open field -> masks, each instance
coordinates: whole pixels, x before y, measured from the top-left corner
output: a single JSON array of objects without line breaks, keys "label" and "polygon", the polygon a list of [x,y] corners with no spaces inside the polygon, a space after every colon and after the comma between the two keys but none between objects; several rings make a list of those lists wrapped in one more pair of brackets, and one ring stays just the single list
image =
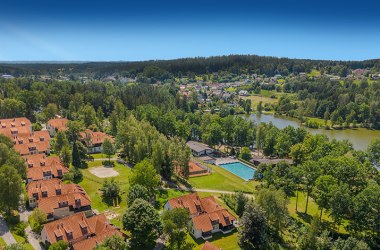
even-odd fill
[{"label": "open field", "polygon": [[259,183],[255,181],[245,181],[239,177],[218,166],[208,164],[204,164],[213,169],[213,173],[211,175],[191,178],[189,181],[192,186],[196,188],[209,189],[229,191],[241,191],[251,193],[255,192],[255,186]]}]

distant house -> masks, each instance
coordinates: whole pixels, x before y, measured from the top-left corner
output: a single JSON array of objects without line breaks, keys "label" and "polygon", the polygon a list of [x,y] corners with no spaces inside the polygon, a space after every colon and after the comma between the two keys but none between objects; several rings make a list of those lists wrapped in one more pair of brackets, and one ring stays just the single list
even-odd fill
[{"label": "distant house", "polygon": [[69,120],[66,118],[55,118],[57,119],[52,119],[47,122],[47,130],[48,130],[51,137],[54,137],[57,132],[60,131],[66,131],[67,129],[67,124]]},{"label": "distant house", "polygon": [[222,206],[218,204],[213,196],[202,198],[199,197],[197,193],[194,193],[171,199],[165,204],[164,209],[169,210],[177,208],[183,208],[188,210],[190,215],[190,219],[189,223],[190,233],[196,238],[200,238],[207,239],[212,238],[212,234],[218,232],[222,232],[223,234],[231,232],[235,227],[236,218],[226,209]]},{"label": "distant house", "polygon": [[114,235],[124,236],[123,233],[109,222],[104,214],[96,215],[88,218],[84,213],[78,213],[68,217],[52,222],[45,224],[41,233],[42,242],[46,244],[52,244],[61,240],[69,243],[70,249],[77,250],[93,250],[97,245],[102,243],[105,239]]},{"label": "distant house", "polygon": [[188,140],[187,145],[191,150],[194,156],[203,156],[211,154],[214,152],[214,149],[210,148],[208,145],[194,141],[189,141]]},{"label": "distant house", "polygon": [[32,181],[46,180],[54,178],[62,178],[64,174],[69,172],[69,169],[65,167],[59,157],[60,156],[52,156],[48,157],[44,154],[37,154],[33,155],[25,156],[23,158],[25,159],[27,167],[27,181],[28,183]]},{"label": "distant house", "polygon": [[88,129],[85,131],[80,133],[82,143],[86,145],[88,149],[88,153],[101,153],[102,151],[102,145],[105,139],[113,140],[111,136],[107,135],[106,133],[100,132],[94,132]]},{"label": "distant house", "polygon": [[249,92],[245,90],[240,90],[239,92],[239,96],[249,96]]}]

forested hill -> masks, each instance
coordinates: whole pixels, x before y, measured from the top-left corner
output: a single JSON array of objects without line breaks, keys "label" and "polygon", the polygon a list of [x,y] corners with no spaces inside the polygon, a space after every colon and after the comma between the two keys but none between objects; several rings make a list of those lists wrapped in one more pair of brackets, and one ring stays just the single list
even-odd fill
[{"label": "forested hill", "polygon": [[326,73],[344,74],[350,70],[361,68],[380,70],[380,59],[363,61],[339,61],[317,60],[295,59],[270,57],[266,57],[254,55],[231,55],[225,56],[187,58],[170,60],[157,60],[133,62],[81,62],[33,63],[0,63],[0,73],[4,73],[11,74],[15,76],[29,75],[31,74],[36,75],[55,74],[59,72],[63,72],[71,74],[78,74],[105,75],[117,72],[124,72],[131,76],[146,71],[151,71],[155,74],[181,76],[191,74],[202,74],[226,71],[233,73],[249,73],[264,74],[268,76],[279,74],[286,76],[292,73],[309,72],[314,68],[323,69]]}]

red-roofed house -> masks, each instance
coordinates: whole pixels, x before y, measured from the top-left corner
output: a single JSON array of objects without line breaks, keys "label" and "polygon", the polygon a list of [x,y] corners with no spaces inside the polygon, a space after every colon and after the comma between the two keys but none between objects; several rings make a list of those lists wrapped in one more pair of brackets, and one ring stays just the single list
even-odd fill
[{"label": "red-roofed house", "polygon": [[32,126],[30,120],[24,117],[23,117],[18,118],[6,119],[1,119],[0,122],[0,133],[5,135],[12,139],[19,136],[21,137],[28,136],[33,133]]},{"label": "red-roofed house", "polygon": [[105,139],[113,140],[111,136],[107,135],[106,133],[100,132],[94,132],[88,129],[84,132],[81,132],[80,134],[82,143],[83,143],[87,146],[89,153],[101,153],[102,151],[102,145]]},{"label": "red-roofed house", "polygon": [[26,188],[27,190],[29,203],[29,207],[33,208],[38,206],[38,201],[44,198],[50,198],[55,196],[59,196],[66,195],[71,193],[75,193],[86,194],[83,188],[76,184],[63,184],[62,181],[56,178],[52,178],[54,179],[34,181],[27,184]]},{"label": "red-roofed house", "polygon": [[202,198],[199,197],[197,193],[193,193],[187,195],[171,199],[165,204],[164,209],[168,210],[178,208],[183,208],[188,210],[190,215],[190,231],[194,236],[196,238],[200,238],[207,239],[211,238],[213,233],[217,232],[228,233],[235,228],[236,218],[226,209],[222,206],[218,204],[213,196]]},{"label": "red-roofed house", "polygon": [[124,236],[119,229],[110,224],[104,214],[96,215],[88,218],[84,213],[78,213],[68,217],[45,224],[41,234],[42,241],[45,243],[52,244],[60,240],[70,243],[71,249],[78,250],[92,250],[105,239],[113,235]]},{"label": "red-roofed house", "polygon": [[55,178],[62,178],[65,173],[69,172],[68,168],[65,167],[58,156],[53,156],[47,157],[43,154],[32,154],[34,155],[23,156],[27,164],[27,182],[50,179]]},{"label": "red-roofed house", "polygon": [[17,136],[13,138],[14,144],[14,149],[18,152],[23,156],[27,155],[42,154],[50,154],[50,136],[47,130],[43,131],[37,131],[26,136]]},{"label": "red-roofed house", "polygon": [[69,120],[66,118],[54,118],[56,119],[52,119],[47,122],[47,129],[51,137],[54,137],[57,132],[60,131],[66,131],[67,129],[67,124]]},{"label": "red-roofed house", "polygon": [[223,248],[220,248],[214,245],[208,241],[207,240],[203,246],[202,246],[201,250],[220,250]]}]

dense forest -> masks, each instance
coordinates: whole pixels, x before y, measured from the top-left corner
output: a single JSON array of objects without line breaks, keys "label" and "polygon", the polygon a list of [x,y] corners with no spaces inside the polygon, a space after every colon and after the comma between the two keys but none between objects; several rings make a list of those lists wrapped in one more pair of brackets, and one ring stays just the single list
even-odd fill
[{"label": "dense forest", "polygon": [[136,76],[140,73],[144,73],[144,76],[149,77],[156,74],[161,81],[174,76],[182,76],[194,74],[205,74],[223,71],[239,74],[243,73],[252,74],[264,74],[268,76],[272,76],[278,74],[284,75],[295,74],[302,72],[309,72],[314,68],[322,68],[331,73],[339,73],[343,74],[349,70],[361,68],[375,69],[380,70],[380,60],[354,61],[337,61],[317,60],[295,59],[270,57],[266,57],[253,55],[228,55],[230,56],[201,57],[170,60],[158,60],[135,62],[102,62],[64,63],[4,63],[0,64],[0,72],[12,74],[18,76],[50,74],[54,75],[61,71],[67,74],[87,74],[99,79],[104,76],[118,72],[122,72],[127,76]]}]

